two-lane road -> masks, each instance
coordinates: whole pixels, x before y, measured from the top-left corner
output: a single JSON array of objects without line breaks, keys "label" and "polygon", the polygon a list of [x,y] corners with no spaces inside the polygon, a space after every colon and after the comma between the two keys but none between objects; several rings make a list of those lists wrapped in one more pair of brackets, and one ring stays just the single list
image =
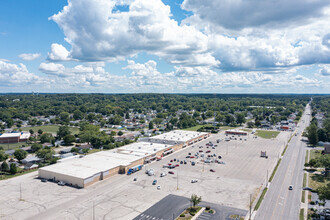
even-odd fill
[{"label": "two-lane road", "polygon": [[[288,146],[287,150],[270,185],[265,197],[254,219],[259,220],[291,220],[298,219],[301,201],[301,195],[303,176],[303,172],[305,156],[305,149],[306,143],[301,141],[301,135],[305,128],[309,125],[310,119],[310,107],[308,104],[296,130],[297,136],[294,135]],[[289,185],[293,185],[293,190],[289,190]]]}]

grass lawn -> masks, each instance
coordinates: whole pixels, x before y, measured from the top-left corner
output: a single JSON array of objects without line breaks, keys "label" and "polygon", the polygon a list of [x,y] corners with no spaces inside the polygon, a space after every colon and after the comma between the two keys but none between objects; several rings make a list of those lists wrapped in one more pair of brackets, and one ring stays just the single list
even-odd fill
[{"label": "grass lawn", "polygon": [[302,197],[301,202],[304,203],[305,203],[305,194],[306,194],[304,190],[302,192]]},{"label": "grass lawn", "polygon": [[303,182],[303,187],[306,187],[307,177],[307,173],[304,173]]},{"label": "grass lawn", "polygon": [[272,138],[276,138],[277,136],[280,132],[278,131],[271,131],[261,130],[257,130],[255,134],[256,135],[262,138],[270,139]]},{"label": "grass lawn", "polygon": [[4,180],[19,176],[29,173],[36,171],[37,171],[37,169],[27,170],[25,171],[24,169],[18,168],[17,169],[18,172],[16,174],[12,175],[8,173],[2,172],[0,172],[0,180]]},{"label": "grass lawn", "polygon": [[[43,130],[43,132],[50,133],[57,133],[57,132],[59,128],[59,126],[57,125],[46,125],[44,126],[27,127],[24,127],[20,129],[23,131],[29,131],[31,129],[36,133],[37,133],[39,129]],[[79,128],[77,127],[69,127],[69,129],[72,133],[74,136],[74,134],[78,134],[79,132]]]},{"label": "grass lawn", "polygon": [[304,208],[301,208],[300,211],[299,218],[300,220],[304,220]]},{"label": "grass lawn", "polygon": [[235,129],[236,127],[225,126],[220,126],[222,127],[218,127],[220,128],[218,129],[225,130]]},{"label": "grass lawn", "polygon": [[310,151],[306,150],[305,163],[308,163],[308,156],[309,152]]},{"label": "grass lawn", "polygon": [[322,150],[310,150],[310,159],[309,160],[322,156],[321,151]]},{"label": "grass lawn", "polygon": [[[185,210],[181,213],[179,217],[176,218],[176,220],[188,220],[192,219],[192,218],[195,214],[199,212],[202,207],[198,206],[197,206],[193,208],[190,208],[190,207]],[[194,215],[189,214],[191,213]]]},{"label": "grass lawn", "polygon": [[266,193],[268,188],[264,188],[264,189],[258,201],[257,202],[257,203],[254,209],[255,211],[259,209],[257,208],[259,208],[264,197]]},{"label": "grass lawn", "polygon": [[324,175],[320,174],[309,174],[309,187],[310,187],[314,190],[316,190],[318,187],[326,185],[329,183],[330,183],[330,177],[325,177]]},{"label": "grass lawn", "polygon": [[204,126],[205,125],[198,125],[196,126],[184,129],[181,130],[192,131],[196,131]]},{"label": "grass lawn", "polygon": [[279,159],[279,160],[276,165],[276,166],[273,171],[269,179],[269,182],[271,182],[274,177],[279,165],[281,161],[281,159]]},{"label": "grass lawn", "polygon": [[247,132],[252,132],[252,129],[248,129],[244,128],[245,129],[240,129]]},{"label": "grass lawn", "polygon": [[19,148],[23,145],[27,146],[28,145],[24,142],[20,142],[20,143],[4,144],[0,144],[0,148],[1,147],[5,150],[3,151],[14,149]]}]

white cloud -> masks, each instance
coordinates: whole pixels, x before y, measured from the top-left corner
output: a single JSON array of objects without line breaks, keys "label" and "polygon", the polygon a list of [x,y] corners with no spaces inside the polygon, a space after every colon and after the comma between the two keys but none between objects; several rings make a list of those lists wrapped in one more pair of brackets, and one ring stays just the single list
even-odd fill
[{"label": "white cloud", "polygon": [[228,29],[240,29],[248,27],[256,27],[268,25],[274,28],[274,26],[286,26],[289,24],[306,23],[309,19],[322,16],[324,7],[329,6],[329,1],[319,0],[275,0],[251,0],[247,1],[237,0],[185,0],[182,4],[183,9],[194,12],[194,19],[204,20],[214,25],[224,27]]},{"label": "white cloud", "polygon": [[218,65],[219,63],[208,50],[208,39],[206,35],[196,29],[192,26],[184,25],[179,26],[177,22],[170,18],[171,14],[170,7],[165,5],[161,0],[146,1],[142,0],[129,1],[129,12],[111,12],[118,3],[114,0],[100,0],[96,1],[86,0],[69,0],[68,6],[64,7],[62,11],[51,17],[63,30],[67,41],[73,47],[69,54],[65,53],[65,57],[69,56],[82,61],[97,61],[104,60],[108,61],[123,60],[127,57],[133,56],[141,52],[145,52],[158,55],[170,63],[178,65]]},{"label": "white cloud", "polygon": [[62,45],[55,43],[54,42],[51,46],[51,50],[48,54],[48,60],[53,61],[67,61],[71,60],[69,56],[70,54],[68,50]]},{"label": "white cloud", "polygon": [[12,87],[23,85],[37,84],[40,83],[41,78],[38,76],[32,73],[30,73],[24,64],[18,64],[20,65],[10,63],[3,61],[0,60],[0,86],[14,86]]},{"label": "white cloud", "polygon": [[19,57],[24,60],[27,61],[31,61],[36,59],[40,57],[42,55],[39,53],[22,53],[24,54],[20,54]]},{"label": "white cloud", "polygon": [[330,65],[320,65],[318,66],[322,68],[319,70],[319,74],[321,74],[323,76],[330,76]]}]

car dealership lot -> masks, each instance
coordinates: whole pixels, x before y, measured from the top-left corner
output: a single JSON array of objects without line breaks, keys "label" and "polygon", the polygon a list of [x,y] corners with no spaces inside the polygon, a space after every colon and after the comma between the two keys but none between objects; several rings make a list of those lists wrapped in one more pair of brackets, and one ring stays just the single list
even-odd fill
[{"label": "car dealership lot", "polygon": [[[169,194],[174,194],[189,197],[194,193],[202,197],[204,201],[247,210],[249,203],[250,194],[255,195],[262,184],[266,184],[267,170],[269,175],[282,151],[290,133],[282,132],[274,139],[255,138],[251,135],[240,140],[223,141],[226,137],[222,131],[220,134],[211,135],[211,137],[166,157],[162,160],[148,164],[140,171],[129,176],[125,175],[117,175],[84,189],[77,189],[66,186],[62,186],[49,182],[44,183],[35,178],[37,174],[36,172],[12,179],[0,182],[0,201],[1,209],[0,216],[5,219],[20,219],[30,217],[34,219],[73,219],[78,217],[82,219],[92,219],[93,212],[97,219],[101,218],[108,219],[132,219]],[[204,163],[198,158],[186,158],[189,152],[193,157],[198,150],[203,150],[204,155],[212,154],[221,155],[224,164]],[[170,163],[180,165],[173,169],[163,168],[163,165]],[[154,169],[155,176],[148,176],[144,171],[150,168]],[[260,151],[267,151],[268,159],[260,158]],[[177,162],[169,162],[174,159],[187,160],[187,164],[181,164]],[[213,149],[204,145],[210,141],[217,146]],[[22,199],[20,202],[20,184],[22,191]],[[162,172],[166,173],[165,177],[159,177]],[[192,178],[198,180],[196,183],[191,183]],[[156,178],[157,184],[151,185]],[[219,143],[215,142],[218,139],[223,139]],[[191,166],[191,162],[195,162],[195,166]],[[156,189],[159,184],[162,189]],[[207,149],[212,152],[206,154]],[[167,173],[173,170],[174,174]],[[216,172],[210,172],[211,168]]]}]

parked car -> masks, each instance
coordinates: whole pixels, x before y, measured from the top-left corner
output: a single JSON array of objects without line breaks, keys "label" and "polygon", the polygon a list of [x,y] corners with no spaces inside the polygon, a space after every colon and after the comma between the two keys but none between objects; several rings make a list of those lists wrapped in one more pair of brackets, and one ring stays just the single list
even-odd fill
[{"label": "parked car", "polygon": [[194,166],[195,164],[195,162],[192,162],[191,165]]},{"label": "parked car", "polygon": [[187,157],[186,155],[186,158],[190,158],[189,154]]},{"label": "parked car", "polygon": [[215,170],[211,169],[210,168],[210,172],[215,172]]},{"label": "parked car", "polygon": [[206,153],[210,153],[212,151],[209,150],[207,151],[206,152]]},{"label": "parked car", "polygon": [[62,181],[60,181],[59,180],[58,185],[63,186],[66,184]]},{"label": "parked car", "polygon": [[167,172],[170,174],[174,174],[174,172],[172,171]]},{"label": "parked car", "polygon": [[160,190],[161,188],[161,186],[159,184],[157,187],[157,190]]},{"label": "parked car", "polygon": [[156,185],[157,181],[158,180],[154,180],[152,184],[152,185]]},{"label": "parked car", "polygon": [[189,155],[191,155],[190,151],[188,154]]},{"label": "parked car", "polygon": [[133,181],[137,181],[137,180],[136,176],[133,180]]},{"label": "parked car", "polygon": [[180,161],[180,164],[183,164],[183,161]]},{"label": "parked car", "polygon": [[170,160],[170,162],[173,162],[173,160]]},{"label": "parked car", "polygon": [[47,179],[43,179],[45,178],[41,179],[41,182],[47,182]]},{"label": "parked car", "polygon": [[290,184],[288,189],[290,190],[293,190],[293,186],[291,185]]},{"label": "parked car", "polygon": [[190,158],[195,158],[195,156],[190,156]]},{"label": "parked car", "polygon": [[161,172],[160,177],[162,177],[166,176],[166,173],[162,173]]},{"label": "parked car", "polygon": [[188,161],[184,160],[184,164],[187,164],[187,162]]},{"label": "parked car", "polygon": [[176,161],[175,157],[173,160]]},{"label": "parked car", "polygon": [[199,181],[197,179],[193,179],[192,178],[191,183],[195,183]]},{"label": "parked car", "polygon": [[179,164],[176,164],[175,167],[179,167]]},{"label": "parked car", "polygon": [[219,156],[218,155],[218,159],[221,159],[223,157]]}]

